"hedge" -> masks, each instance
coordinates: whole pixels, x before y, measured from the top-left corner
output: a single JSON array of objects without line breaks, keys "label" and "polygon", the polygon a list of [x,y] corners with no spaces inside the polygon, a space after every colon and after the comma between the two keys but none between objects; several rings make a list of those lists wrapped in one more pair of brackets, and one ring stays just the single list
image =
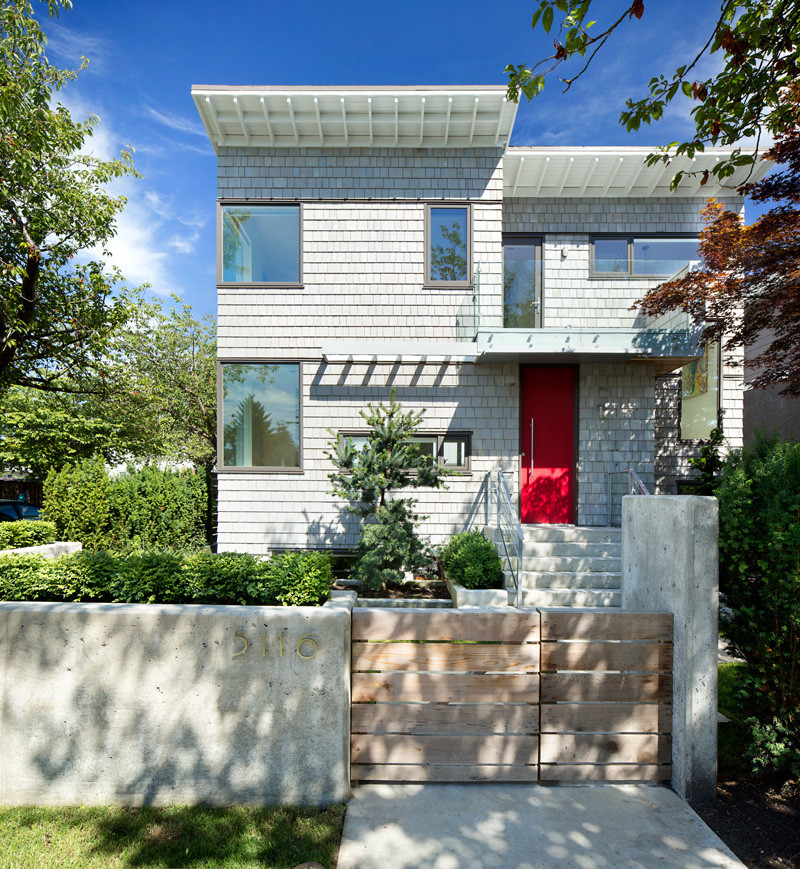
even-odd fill
[{"label": "hedge", "polygon": [[206,546],[207,489],[205,475],[192,470],[172,471],[149,466],[114,477],[109,476],[102,459],[90,459],[49,473],[44,485],[44,511],[47,519],[54,522],[60,539],[82,542],[84,549],[121,551],[173,549],[191,550]]},{"label": "hedge", "polygon": [[0,554],[0,601],[27,601],[271,605],[319,605],[328,597],[333,581],[330,560],[325,552],[284,553],[264,562],[246,554],[234,553],[212,554],[208,552],[180,555],[167,552],[148,552],[126,555],[87,551],[51,560],[34,554]]},{"label": "hedge", "polygon": [[56,528],[53,523],[40,520],[19,520],[21,521],[3,522],[0,526],[0,550],[19,548],[48,544],[56,541]]}]

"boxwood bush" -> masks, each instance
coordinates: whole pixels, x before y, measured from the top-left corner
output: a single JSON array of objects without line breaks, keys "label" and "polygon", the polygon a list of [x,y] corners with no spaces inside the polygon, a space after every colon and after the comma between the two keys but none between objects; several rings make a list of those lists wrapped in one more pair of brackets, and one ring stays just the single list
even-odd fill
[{"label": "boxwood bush", "polygon": [[229,604],[252,605],[320,605],[328,596],[333,580],[329,556],[321,552],[294,552],[277,555],[265,562],[246,554],[232,553],[211,554],[207,552],[185,555],[168,552],[145,552],[126,555],[86,551],[52,560],[36,555],[0,554],[0,600],[15,601]]},{"label": "boxwood bush", "polygon": [[3,522],[0,526],[0,550],[27,547],[48,544],[56,541],[56,529],[53,523],[40,520],[21,520],[10,522]]},{"label": "boxwood bush", "polygon": [[502,565],[494,544],[479,531],[474,530],[455,534],[450,540],[442,552],[441,560],[447,574],[452,581],[469,589],[487,589],[502,588],[504,584]]}]

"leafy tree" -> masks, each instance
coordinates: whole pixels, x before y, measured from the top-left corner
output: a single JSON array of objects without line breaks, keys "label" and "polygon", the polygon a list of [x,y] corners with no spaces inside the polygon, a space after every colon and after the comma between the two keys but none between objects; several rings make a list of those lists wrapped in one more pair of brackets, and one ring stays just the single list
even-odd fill
[{"label": "leafy tree", "polygon": [[[105,161],[81,152],[99,120],[93,115],[83,122],[76,121],[54,97],[79,71],[56,69],[45,57],[46,38],[27,0],[4,0],[0,9],[0,284],[0,389],[16,383],[44,389],[74,389],[72,378],[100,367],[108,335],[125,320],[127,307],[124,295],[113,293],[122,276],[115,270],[108,273],[100,261],[74,263],[79,252],[104,248],[115,232],[114,219],[124,205],[124,197],[111,197],[104,189],[110,180],[134,172],[130,152],[124,150],[118,159]],[[71,0],[47,0],[51,17],[72,6]]]},{"label": "leafy tree", "polygon": [[360,414],[371,430],[363,447],[357,448],[351,438],[335,436],[326,455],[338,470],[329,475],[333,494],[350,501],[349,510],[364,519],[358,551],[358,560],[354,575],[368,586],[376,587],[388,580],[401,580],[405,571],[415,571],[430,565],[433,555],[429,545],[418,536],[417,527],[422,518],[415,512],[416,500],[412,497],[401,498],[394,494],[399,490],[424,487],[442,488],[447,471],[421,452],[414,440],[425,412],[403,411],[392,390],[389,404],[370,405]]},{"label": "leafy tree", "polygon": [[795,83],[783,98],[792,109],[793,126],[782,133],[765,155],[783,169],[743,189],[757,202],[776,202],[775,206],[749,226],[744,225],[739,215],[725,210],[712,199],[704,211],[706,229],[700,234],[700,251],[703,268],[656,287],[638,303],[645,314],[656,315],[677,308],[687,310],[697,322],[706,322],[705,340],[716,340],[724,335],[723,346],[728,350],[753,344],[766,329],[771,335],[771,343],[751,362],[761,370],[752,382],[754,386],[782,385],[781,395],[800,396],[800,173],[800,83]]},{"label": "leafy tree", "polygon": [[[671,154],[686,154],[689,158],[709,145],[734,147],[731,157],[716,164],[712,172],[721,179],[730,176],[737,166],[751,164],[756,157],[739,146],[742,139],[754,136],[756,153],[763,135],[777,136],[795,124],[792,110],[780,97],[800,74],[800,0],[721,0],[715,24],[697,52],[693,52],[671,75],[658,75],[650,80],[648,94],[640,100],[628,99],[619,119],[629,132],[660,119],[669,103],[680,96],[691,101],[695,133],[690,141],[671,143],[648,157],[648,163],[668,162]],[[615,31],[627,21],[642,19],[646,8],[643,0],[624,0],[614,21],[600,32],[591,29],[596,22],[589,20],[594,0],[540,0],[531,20],[534,30],[539,24],[550,34],[558,12],[561,17],[555,32],[554,53],[531,67],[526,64],[507,65],[509,99],[517,101],[521,93],[531,100],[544,88],[546,77],[571,60],[580,60],[577,72],[561,79],[567,91],[586,71],[597,55],[609,43]],[[699,77],[699,67],[712,55],[722,69],[707,78]],[[683,173],[677,173],[672,184],[677,185]]]}]

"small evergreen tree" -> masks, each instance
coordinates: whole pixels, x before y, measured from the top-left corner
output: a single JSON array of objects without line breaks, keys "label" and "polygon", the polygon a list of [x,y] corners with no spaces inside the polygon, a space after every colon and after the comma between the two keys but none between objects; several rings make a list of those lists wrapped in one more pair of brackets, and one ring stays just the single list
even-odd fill
[{"label": "small evergreen tree", "polygon": [[348,509],[364,519],[357,553],[358,559],[353,575],[369,587],[377,587],[388,580],[401,580],[405,571],[416,571],[429,565],[433,556],[430,545],[417,534],[417,525],[423,518],[415,512],[416,499],[412,497],[401,498],[391,494],[399,490],[424,487],[442,489],[447,471],[428,456],[422,454],[414,440],[425,412],[403,411],[392,390],[389,404],[368,405],[368,410],[359,412],[371,430],[367,442],[359,449],[351,439],[331,432],[336,438],[329,443],[330,451],[325,453],[337,470],[329,475],[332,485],[331,493],[352,502]]}]

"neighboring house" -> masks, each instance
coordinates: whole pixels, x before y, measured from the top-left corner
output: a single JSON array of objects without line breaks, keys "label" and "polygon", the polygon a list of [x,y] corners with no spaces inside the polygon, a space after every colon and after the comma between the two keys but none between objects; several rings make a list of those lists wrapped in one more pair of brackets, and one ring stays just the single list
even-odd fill
[{"label": "neighboring house", "polygon": [[648,290],[695,258],[700,209],[708,195],[739,211],[743,203],[727,189],[690,177],[672,194],[668,183],[678,169],[710,169],[721,151],[647,167],[647,148],[589,147],[508,147],[516,110],[501,87],[295,88],[195,86],[192,95],[218,157],[219,547],[261,553],[284,547],[346,547],[357,541],[357,523],[328,492],[330,432],[356,437],[367,434],[359,410],[394,393],[406,408],[426,408],[421,448],[455,471],[445,491],[418,491],[426,532],[439,541],[483,510],[487,473],[502,467],[524,523],[606,524],[616,513],[627,469],[634,469],[651,491],[674,493],[693,453],[721,414],[726,436],[735,447],[742,439],[742,368],[722,367],[715,350],[697,360],[696,332],[683,314],[650,323],[630,306]]}]

